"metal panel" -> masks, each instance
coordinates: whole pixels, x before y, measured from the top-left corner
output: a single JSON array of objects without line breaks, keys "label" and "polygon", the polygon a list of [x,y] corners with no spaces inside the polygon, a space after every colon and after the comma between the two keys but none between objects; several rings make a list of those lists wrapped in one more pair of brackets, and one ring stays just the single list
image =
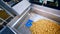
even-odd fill
[{"label": "metal panel", "polygon": [[48,18],[58,22],[60,22],[60,10],[58,10],[46,7],[37,5],[33,5],[32,7],[32,11],[38,14]]}]

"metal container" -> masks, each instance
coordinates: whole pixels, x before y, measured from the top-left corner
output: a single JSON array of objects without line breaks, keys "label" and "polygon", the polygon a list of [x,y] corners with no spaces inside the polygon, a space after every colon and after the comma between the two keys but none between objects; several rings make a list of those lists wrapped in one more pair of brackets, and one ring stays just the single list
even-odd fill
[{"label": "metal container", "polygon": [[[20,18],[19,16],[15,17],[17,19],[13,19],[7,26],[11,27],[11,30],[12,28],[15,33],[16,31],[16,34],[31,34],[31,32],[28,27],[25,26],[26,22],[26,20],[27,22],[30,17],[31,17],[30,14],[32,12],[38,14],[41,16],[45,17],[52,20],[58,22],[56,23],[60,24],[59,21],[60,23],[60,13],[59,15],[60,11],[59,13],[60,10],[57,10],[46,7],[33,4],[31,7],[32,7],[31,10],[29,8],[28,11],[26,11]],[[48,14],[48,15],[47,16],[47,14]]]}]

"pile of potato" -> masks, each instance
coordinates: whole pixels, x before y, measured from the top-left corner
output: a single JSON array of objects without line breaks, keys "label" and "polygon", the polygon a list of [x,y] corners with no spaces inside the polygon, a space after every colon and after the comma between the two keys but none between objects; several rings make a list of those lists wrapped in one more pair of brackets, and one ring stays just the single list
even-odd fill
[{"label": "pile of potato", "polygon": [[4,19],[4,20],[8,18],[10,15],[7,14],[5,10],[0,10],[0,18]]},{"label": "pile of potato", "polygon": [[60,34],[60,24],[59,26],[56,22],[49,20],[45,19],[41,19],[37,21],[32,23],[32,26],[30,28],[31,32],[33,33],[31,34]]}]

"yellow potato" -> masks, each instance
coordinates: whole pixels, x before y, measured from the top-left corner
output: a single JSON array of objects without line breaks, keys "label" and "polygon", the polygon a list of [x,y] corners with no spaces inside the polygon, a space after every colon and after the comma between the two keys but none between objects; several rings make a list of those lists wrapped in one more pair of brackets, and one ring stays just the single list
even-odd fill
[{"label": "yellow potato", "polygon": [[42,20],[39,20],[35,22],[33,22],[32,27],[31,25],[30,29],[32,33],[33,34],[60,34],[60,25],[59,25],[55,22],[50,20],[44,19],[40,19]]},{"label": "yellow potato", "polygon": [[0,18],[4,19],[4,20],[8,18],[10,15],[9,15],[4,11],[6,10],[0,10]]}]

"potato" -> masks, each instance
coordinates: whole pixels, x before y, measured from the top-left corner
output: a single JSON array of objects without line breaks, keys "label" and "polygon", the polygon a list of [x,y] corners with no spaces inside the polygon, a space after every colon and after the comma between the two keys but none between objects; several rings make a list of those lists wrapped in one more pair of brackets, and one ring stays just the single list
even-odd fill
[{"label": "potato", "polygon": [[42,20],[39,20],[35,22],[33,22],[31,27],[30,28],[30,29],[32,33],[33,34],[60,34],[60,25],[59,25],[55,22],[50,20],[44,19],[40,19]]}]

